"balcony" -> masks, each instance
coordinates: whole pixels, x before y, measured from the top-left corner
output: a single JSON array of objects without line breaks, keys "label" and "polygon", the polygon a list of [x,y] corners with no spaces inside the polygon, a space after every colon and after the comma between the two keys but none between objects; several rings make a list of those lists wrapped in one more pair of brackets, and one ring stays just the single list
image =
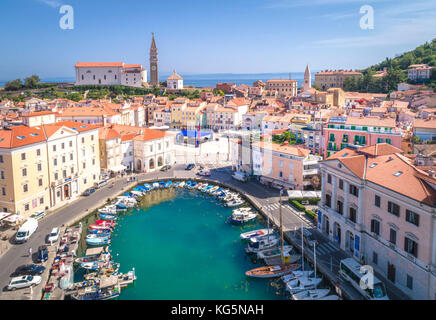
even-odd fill
[{"label": "balcony", "polygon": [[319,169],[317,168],[315,169],[313,169],[303,170],[303,176],[313,175],[317,175],[319,173]]}]

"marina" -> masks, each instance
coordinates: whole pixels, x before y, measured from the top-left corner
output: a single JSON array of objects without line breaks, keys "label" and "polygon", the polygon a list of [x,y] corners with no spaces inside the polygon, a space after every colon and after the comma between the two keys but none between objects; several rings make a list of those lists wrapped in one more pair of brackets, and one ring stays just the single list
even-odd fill
[{"label": "marina", "polygon": [[[61,241],[60,250],[68,250],[63,261],[56,257],[53,269],[62,268],[61,272],[55,272],[46,285],[44,299],[104,300],[115,299],[174,299],[182,297],[186,299],[292,299],[295,293],[320,289],[332,293],[328,284],[320,277],[312,278],[313,273],[293,246],[287,243],[280,232],[276,232],[253,207],[249,206],[242,195],[228,188],[199,181],[167,181],[140,184],[116,197],[67,230]],[[327,295],[307,292],[308,299],[322,298]],[[298,299],[303,299],[307,295],[301,294]],[[152,273],[153,277],[143,276]]]}]

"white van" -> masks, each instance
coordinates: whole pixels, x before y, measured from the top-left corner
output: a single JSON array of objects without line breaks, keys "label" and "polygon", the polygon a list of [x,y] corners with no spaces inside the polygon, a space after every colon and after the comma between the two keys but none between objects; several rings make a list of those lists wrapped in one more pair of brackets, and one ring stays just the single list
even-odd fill
[{"label": "white van", "polygon": [[95,187],[98,188],[100,188],[107,184],[109,182],[106,180],[102,180],[97,183],[95,183]]},{"label": "white van", "polygon": [[33,218],[29,218],[18,230],[15,238],[15,242],[18,243],[22,243],[27,242],[31,235],[35,232],[38,227],[38,222],[37,220]]},{"label": "white van", "polygon": [[235,172],[232,174],[232,178],[233,178],[240,181],[245,182],[247,181],[247,178],[244,172]]}]

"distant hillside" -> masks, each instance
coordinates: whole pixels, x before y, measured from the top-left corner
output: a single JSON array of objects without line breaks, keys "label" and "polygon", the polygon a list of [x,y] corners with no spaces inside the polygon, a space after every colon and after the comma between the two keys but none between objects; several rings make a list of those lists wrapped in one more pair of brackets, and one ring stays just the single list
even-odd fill
[{"label": "distant hillside", "polygon": [[392,59],[388,58],[382,62],[378,64],[372,66],[366,69],[376,71],[381,70],[385,67],[403,70],[407,70],[408,66],[412,64],[420,64],[422,63],[427,64],[430,66],[436,66],[436,39],[434,39],[429,43],[427,42],[411,51],[409,51],[399,55]]},{"label": "distant hillside", "polygon": [[[397,90],[398,83],[405,82],[414,83],[407,79],[407,70],[410,64],[419,64],[423,63],[436,67],[436,39],[434,39],[429,43],[427,42],[411,51],[398,55],[394,58],[387,58],[382,62],[362,70],[364,76],[359,79],[352,78],[344,80],[344,91],[353,91],[379,93],[388,93]],[[425,83],[434,90],[436,89],[436,71],[433,71],[431,80]],[[377,71],[382,70],[386,67],[387,69],[387,75],[381,78],[374,78],[373,76]]]}]

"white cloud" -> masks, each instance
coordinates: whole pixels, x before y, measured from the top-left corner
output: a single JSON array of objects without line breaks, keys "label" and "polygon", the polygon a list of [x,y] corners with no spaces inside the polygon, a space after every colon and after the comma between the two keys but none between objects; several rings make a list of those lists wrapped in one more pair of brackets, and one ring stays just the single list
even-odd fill
[{"label": "white cloud", "polygon": [[53,8],[60,7],[62,4],[59,2],[55,0],[37,0],[38,2],[43,3]]}]

